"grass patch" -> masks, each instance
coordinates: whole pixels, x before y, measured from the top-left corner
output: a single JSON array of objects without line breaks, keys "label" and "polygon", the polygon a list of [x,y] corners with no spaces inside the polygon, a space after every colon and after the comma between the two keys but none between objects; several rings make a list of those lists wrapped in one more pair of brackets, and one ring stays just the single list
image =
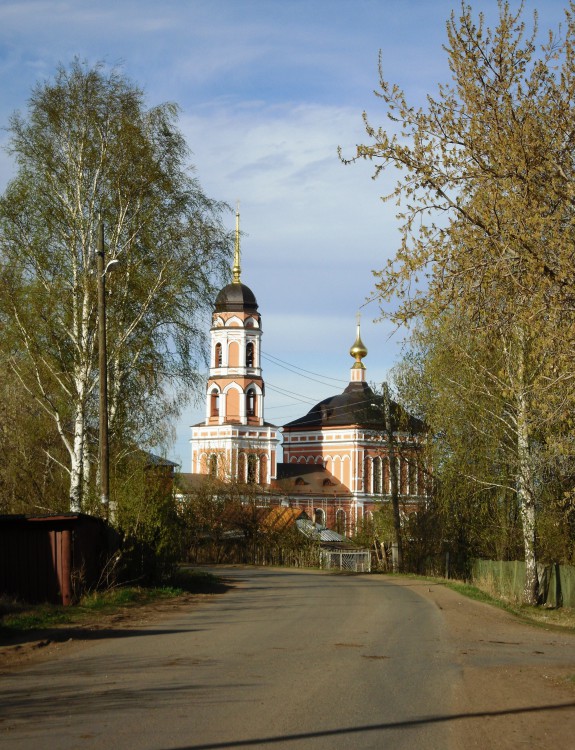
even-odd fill
[{"label": "grass patch", "polygon": [[16,611],[4,613],[0,621],[0,634],[8,634],[21,631],[26,631],[49,628],[72,623],[73,619],[72,613],[67,612],[68,608],[47,604],[33,606],[14,603],[13,607]]},{"label": "grass patch", "polygon": [[442,580],[441,582],[447,587],[465,596],[474,600],[490,604],[508,610],[512,609],[511,605],[472,585],[460,581]]},{"label": "grass patch", "polygon": [[86,595],[76,604],[66,607],[50,604],[41,604],[33,605],[4,597],[0,599],[0,637],[12,635],[23,631],[44,630],[64,625],[84,624],[101,615],[113,614],[119,611],[163,600],[176,598],[191,593],[222,593],[229,588],[222,580],[207,572],[184,568],[180,568],[166,585],[154,587],[122,586],[109,590],[92,592]]},{"label": "grass patch", "polygon": [[449,588],[469,598],[498,607],[531,624],[547,627],[555,627],[575,632],[575,611],[570,608],[557,608],[537,607],[507,602],[488,593],[472,585],[456,581],[437,579]]}]

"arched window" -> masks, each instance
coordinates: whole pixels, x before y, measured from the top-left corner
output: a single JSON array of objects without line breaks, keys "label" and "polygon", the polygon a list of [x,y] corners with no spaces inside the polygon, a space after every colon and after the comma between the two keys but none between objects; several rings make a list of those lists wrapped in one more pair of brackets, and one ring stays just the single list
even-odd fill
[{"label": "arched window", "polygon": [[407,486],[408,478],[407,463],[406,459],[402,457],[398,457],[398,477],[399,493],[403,495],[407,494]]},{"label": "arched window", "polygon": [[210,393],[210,416],[215,417],[219,416],[219,393],[216,389]]},{"label": "arched window", "polygon": [[256,394],[254,389],[250,388],[247,392],[246,397],[246,412],[248,416],[255,416],[256,412]]},{"label": "arched window", "polygon": [[238,457],[238,469],[237,480],[240,482],[246,482],[246,456],[244,453],[240,453]]},{"label": "arched window", "polygon": [[247,479],[248,483],[252,484],[256,483],[257,477],[257,468],[258,460],[256,455],[250,454],[247,461]]},{"label": "arched window", "polygon": [[390,469],[389,458],[385,457],[383,460],[383,494],[391,494],[390,483]]},{"label": "arched window", "polygon": [[345,535],[346,515],[345,511],[343,509],[339,509],[336,513],[336,530],[338,534]]},{"label": "arched window", "polygon": [[260,460],[259,483],[262,484],[267,484],[268,479],[267,478],[267,468],[268,464],[267,460],[267,456],[265,454],[260,456]]},{"label": "arched window", "polygon": [[223,366],[222,365],[222,347],[221,343],[216,343],[215,347],[214,366],[218,368]]},{"label": "arched window", "polygon": [[254,365],[254,344],[250,341],[246,346],[246,367],[252,368]]},{"label": "arched window", "polygon": [[216,454],[211,454],[209,458],[209,474],[214,477],[217,476],[218,460],[218,458]]},{"label": "arched window", "polygon": [[314,509],[314,522],[319,525],[324,526],[325,524],[325,514],[323,510],[319,508],[315,508],[317,509]]},{"label": "arched window", "polygon": [[364,461],[364,492],[371,494],[372,490],[371,481],[371,473],[372,463],[371,459],[366,457]]},{"label": "arched window", "polygon": [[417,467],[416,462],[414,457],[410,457],[408,460],[408,494],[413,495],[418,495],[417,480]]},{"label": "arched window", "polygon": [[373,493],[376,495],[382,495],[382,466],[381,457],[376,457],[373,462]]}]

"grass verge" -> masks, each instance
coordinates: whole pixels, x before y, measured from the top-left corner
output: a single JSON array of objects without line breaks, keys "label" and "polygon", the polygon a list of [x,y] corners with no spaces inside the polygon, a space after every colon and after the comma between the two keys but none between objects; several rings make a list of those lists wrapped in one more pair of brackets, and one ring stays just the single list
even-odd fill
[{"label": "grass verge", "polygon": [[436,579],[449,588],[469,598],[498,607],[529,623],[545,627],[555,627],[575,632],[575,611],[571,608],[557,608],[537,607],[510,603],[491,595],[472,585],[461,582],[442,579]]},{"label": "grass verge", "polygon": [[190,594],[198,594],[221,593],[227,589],[226,584],[218,578],[207,572],[187,569],[179,569],[167,585],[156,587],[122,586],[113,589],[88,593],[76,604],[67,607],[51,604],[38,604],[34,605],[0,596],[0,638],[10,636],[22,631],[44,630],[67,625],[81,625],[101,615],[110,615],[122,610]]}]

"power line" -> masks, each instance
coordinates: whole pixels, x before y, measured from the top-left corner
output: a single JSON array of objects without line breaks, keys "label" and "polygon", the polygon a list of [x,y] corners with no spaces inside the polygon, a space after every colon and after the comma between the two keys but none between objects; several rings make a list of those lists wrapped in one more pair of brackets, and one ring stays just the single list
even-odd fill
[{"label": "power line", "polygon": [[289,396],[302,403],[314,405],[317,401],[313,400],[309,397],[286,390],[272,385],[266,380],[265,383],[266,387],[283,395]]},{"label": "power line", "polygon": [[[280,359],[272,355],[262,352],[260,356],[282,366],[298,375],[305,378],[306,376],[301,375],[302,372],[339,383],[347,383],[348,381],[339,378],[335,378],[310,371],[304,369]],[[306,378],[312,380],[314,378]],[[318,383],[322,381],[314,381]]]}]

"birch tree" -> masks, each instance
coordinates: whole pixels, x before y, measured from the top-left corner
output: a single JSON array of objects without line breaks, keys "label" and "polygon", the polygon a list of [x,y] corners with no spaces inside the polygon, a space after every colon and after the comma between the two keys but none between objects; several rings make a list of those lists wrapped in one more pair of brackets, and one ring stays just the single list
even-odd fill
[{"label": "birch tree", "polygon": [[532,34],[527,34],[521,8],[513,12],[508,2],[499,2],[499,21],[494,29],[487,28],[481,13],[475,20],[471,7],[463,3],[448,21],[446,50],[452,77],[419,108],[411,106],[401,88],[386,81],[380,56],[379,94],[389,121],[388,127],[374,127],[364,113],[368,143],[358,146],[355,158],[374,161],[376,178],[394,167],[400,170],[399,180],[383,197],[399,201],[402,226],[401,243],[396,255],[378,275],[377,292],[382,302],[395,298],[399,302],[390,315],[395,321],[432,320],[447,311],[467,321],[469,336],[489,337],[501,347],[505,373],[483,373],[507,400],[507,426],[514,436],[517,462],[513,482],[522,516],[526,567],[525,601],[533,603],[537,600],[536,513],[538,484],[533,453],[543,433],[548,443],[562,443],[557,426],[566,427],[565,412],[572,400],[574,338],[573,317],[575,250],[573,145],[575,137],[574,3],[570,3],[561,35],[550,33],[539,47],[536,15]]},{"label": "birch tree", "polygon": [[17,173],[0,200],[0,258],[3,286],[0,314],[4,329],[3,342],[12,342],[7,357],[15,376],[55,423],[68,457],[65,467],[70,476],[70,510],[83,509],[88,437],[97,426],[97,286],[95,256],[99,215],[105,223],[107,260],[118,259],[118,270],[107,275],[108,340],[110,425],[112,435],[124,443],[153,444],[158,438],[157,430],[177,409],[180,396],[190,394],[199,382],[198,367],[204,363],[205,346],[199,317],[209,309],[213,295],[225,276],[231,244],[220,219],[226,206],[207,197],[188,166],[189,150],[177,126],[178,106],[169,103],[147,108],[143,92],[116,69],[108,70],[102,65],[91,67],[76,60],[68,68],[60,66],[53,81],[41,82],[33,89],[26,114],[14,113],[9,124],[9,151],[16,160]]}]

